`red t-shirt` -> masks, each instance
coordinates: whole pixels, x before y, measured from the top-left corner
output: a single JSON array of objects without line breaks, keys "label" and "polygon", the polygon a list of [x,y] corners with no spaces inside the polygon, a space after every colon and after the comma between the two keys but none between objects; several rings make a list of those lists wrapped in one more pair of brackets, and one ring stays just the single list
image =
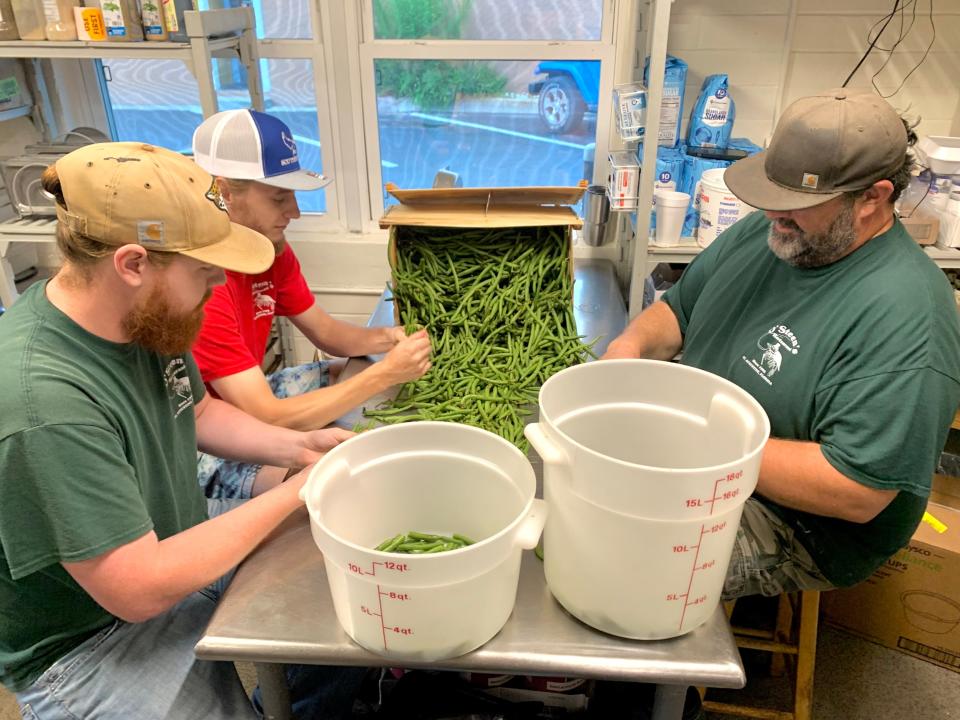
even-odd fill
[{"label": "red t-shirt", "polygon": [[226,284],[216,287],[205,306],[203,324],[192,351],[205,383],[261,365],[274,316],[293,316],[303,313],[313,305],[315,300],[303,277],[299,263],[289,244],[277,257],[270,269],[258,275],[248,275],[226,271]]}]

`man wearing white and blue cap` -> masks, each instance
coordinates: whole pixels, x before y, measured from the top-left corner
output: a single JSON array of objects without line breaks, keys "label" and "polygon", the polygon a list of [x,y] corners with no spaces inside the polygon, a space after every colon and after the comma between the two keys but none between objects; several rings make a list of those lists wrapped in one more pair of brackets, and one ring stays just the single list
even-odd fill
[{"label": "man wearing white and blue cap", "polygon": [[[285,233],[290,222],[301,215],[294,192],[324,188],[331,180],[301,167],[292,130],[278,118],[252,109],[219,112],[204,121],[193,134],[194,161],[216,178],[216,189],[233,222],[260,232],[272,241],[276,255],[273,265],[263,273],[252,275],[228,272],[226,284],[217,288],[206,306],[204,323],[193,350],[203,380],[215,395],[265,421],[301,430],[325,426],[362,402],[396,384],[420,378],[430,367],[430,342],[425,330],[407,336],[402,327],[362,328],[334,319],[317,305],[304,278],[296,255],[286,242]],[[274,316],[286,316],[318,348],[332,356],[343,357],[387,353],[382,361],[349,379],[331,386],[329,362],[319,361],[265,376],[261,366]],[[205,455],[199,461],[198,478],[209,497],[249,497],[271,487],[284,478],[282,469],[230,463]]]}]

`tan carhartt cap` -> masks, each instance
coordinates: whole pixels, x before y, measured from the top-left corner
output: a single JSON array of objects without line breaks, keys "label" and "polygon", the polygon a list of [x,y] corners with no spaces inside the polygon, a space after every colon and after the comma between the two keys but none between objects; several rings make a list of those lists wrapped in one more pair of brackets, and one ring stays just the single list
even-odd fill
[{"label": "tan carhartt cap", "polygon": [[839,88],[797,100],[786,109],[779,120],[767,150],[735,163],[724,172],[724,183],[737,197],[755,208],[772,211],[798,210],[824,203],[846,192],[864,190],[879,180],[889,178],[906,161],[907,133],[900,116],[884,99],[872,93]]},{"label": "tan carhartt cap", "polygon": [[86,145],[57,160],[55,164],[66,206],[57,203],[57,219],[72,230],[109,245],[137,244],[154,251],[179,253],[222,268],[248,274],[259,273],[269,268],[275,260],[274,247],[264,235],[231,221],[212,177],[187,157],[167,149],[141,143],[117,142]]}]

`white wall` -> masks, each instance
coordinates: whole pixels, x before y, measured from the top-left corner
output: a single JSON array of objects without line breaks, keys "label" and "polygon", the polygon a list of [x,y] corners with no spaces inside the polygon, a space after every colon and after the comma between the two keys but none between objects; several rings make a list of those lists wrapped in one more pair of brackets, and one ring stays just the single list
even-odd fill
[{"label": "white wall", "polygon": [[[866,48],[868,29],[894,6],[891,0],[676,0],[673,6],[668,51],[689,63],[685,113],[688,117],[705,75],[724,71],[730,76],[731,93],[738,110],[733,135],[746,136],[761,144],[773,128],[779,104],[784,107],[798,97],[841,85]],[[934,5],[936,39],[926,60],[912,75],[903,90],[889,100],[896,108],[914,119],[921,117],[920,134],[960,134],[960,1],[941,0]],[[918,0],[915,25],[876,81],[884,95],[893,91],[922,55],[932,36],[928,16],[930,0]],[[870,89],[870,77],[880,68],[888,54],[875,49],[847,87]],[[888,26],[878,45],[889,48],[899,34],[899,15]]]}]

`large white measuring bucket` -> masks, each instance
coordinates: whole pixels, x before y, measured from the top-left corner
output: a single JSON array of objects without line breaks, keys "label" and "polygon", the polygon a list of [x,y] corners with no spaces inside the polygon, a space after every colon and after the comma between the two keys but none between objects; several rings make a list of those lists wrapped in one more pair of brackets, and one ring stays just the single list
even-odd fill
[{"label": "large white measuring bucket", "polygon": [[565,608],[583,621],[607,633],[638,639],[657,639],[677,636],[693,630],[709,617],[718,603],[744,503],[756,485],[762,451],[769,434],[769,420],[759,403],[741,388],[715,375],[679,364],[644,360],[617,360],[582,364],[557,373],[540,390],[540,422],[528,425],[525,434],[544,461],[544,492],[550,511],[544,534],[545,576],[552,593]]},{"label": "large white measuring bucket", "polygon": [[[504,438],[470,426],[443,422],[413,422],[366,431],[334,448],[314,468],[302,492],[310,517],[312,534],[324,558],[336,615],[343,628],[361,647],[398,660],[429,661],[457,656],[475,649],[493,637],[507,621],[515,601],[522,550],[536,546],[545,521],[546,503],[534,499],[536,480],[528,459]],[[427,555],[404,555],[373,550],[381,541],[407,531],[464,535],[477,542],[462,549]]]}]

